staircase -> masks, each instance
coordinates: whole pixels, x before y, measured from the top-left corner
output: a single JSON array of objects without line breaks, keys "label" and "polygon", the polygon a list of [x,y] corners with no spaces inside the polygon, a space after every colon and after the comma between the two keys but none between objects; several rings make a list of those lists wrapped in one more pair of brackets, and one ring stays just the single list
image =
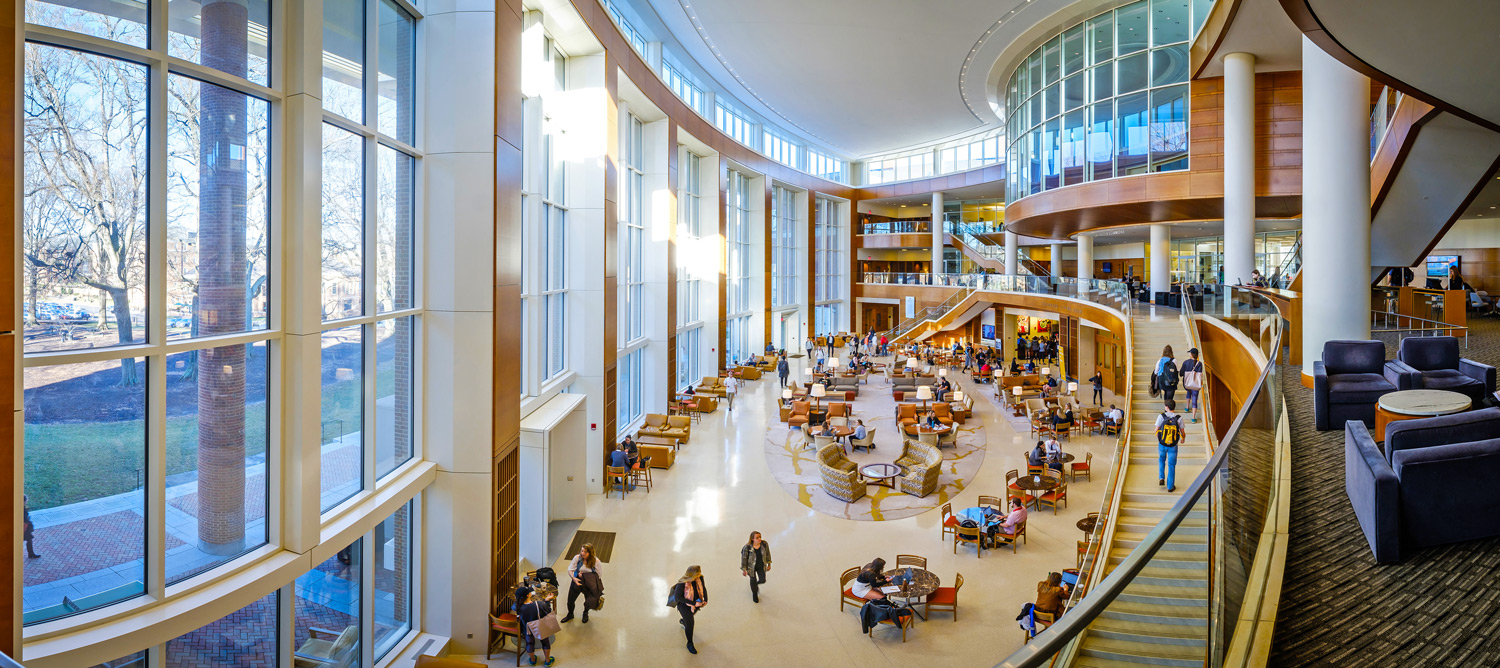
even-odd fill
[{"label": "staircase", "polygon": [[[1168,540],[1125,590],[1087,628],[1070,665],[1078,667],[1132,666],[1150,665],[1201,668],[1207,655],[1210,539],[1208,502],[1202,499]],[[1124,487],[1117,513],[1108,530],[1112,531],[1104,574],[1108,575],[1157,525],[1191,481],[1202,472],[1209,456],[1204,422],[1191,423],[1186,416],[1184,391],[1176,392],[1185,434],[1178,451],[1175,494],[1158,485],[1158,461],[1154,422],[1162,409],[1161,399],[1149,396],[1150,376],[1165,344],[1173,346],[1175,354],[1182,357],[1189,346],[1183,324],[1175,310],[1143,309],[1132,317],[1134,386],[1130,398],[1131,419],[1125,456]]]}]

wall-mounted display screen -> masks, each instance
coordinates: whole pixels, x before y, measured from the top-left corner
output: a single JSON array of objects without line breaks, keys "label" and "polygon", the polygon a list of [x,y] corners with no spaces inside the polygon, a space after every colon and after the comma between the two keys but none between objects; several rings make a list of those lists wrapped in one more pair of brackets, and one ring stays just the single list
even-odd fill
[{"label": "wall-mounted display screen", "polygon": [[1429,255],[1426,261],[1426,276],[1431,277],[1443,278],[1447,276],[1450,268],[1459,268],[1460,260],[1459,256],[1453,255]]}]

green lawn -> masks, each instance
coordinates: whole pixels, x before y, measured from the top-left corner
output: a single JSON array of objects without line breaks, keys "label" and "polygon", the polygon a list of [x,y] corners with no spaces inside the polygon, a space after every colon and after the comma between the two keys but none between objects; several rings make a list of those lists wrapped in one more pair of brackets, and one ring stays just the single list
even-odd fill
[{"label": "green lawn", "polygon": [[[113,422],[25,424],[25,491],[28,495],[30,508],[38,510],[123,493],[140,487],[144,482],[145,425],[143,420]],[[197,415],[168,417],[165,427],[166,472],[168,476],[194,470],[197,465]],[[350,379],[323,386],[322,421],[342,420],[345,433],[361,431],[359,379]],[[266,403],[258,402],[246,406],[246,456],[264,453],[267,440]],[[377,373],[377,397],[394,392],[394,373]],[[337,425],[330,425],[326,433],[329,438],[337,436]]]}]

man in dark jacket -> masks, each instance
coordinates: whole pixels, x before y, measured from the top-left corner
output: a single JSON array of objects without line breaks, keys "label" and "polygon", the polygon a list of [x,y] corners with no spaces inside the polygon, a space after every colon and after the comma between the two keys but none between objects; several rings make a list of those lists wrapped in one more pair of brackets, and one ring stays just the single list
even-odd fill
[{"label": "man in dark jacket", "polygon": [[777,371],[779,378],[781,387],[786,387],[789,373],[789,365],[784,354],[779,359],[777,365]]}]

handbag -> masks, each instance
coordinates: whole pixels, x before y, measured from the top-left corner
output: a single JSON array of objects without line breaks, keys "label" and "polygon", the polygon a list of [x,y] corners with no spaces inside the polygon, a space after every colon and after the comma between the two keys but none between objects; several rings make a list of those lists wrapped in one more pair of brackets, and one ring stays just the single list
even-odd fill
[{"label": "handbag", "polygon": [[[527,622],[528,631],[531,636],[539,640],[545,640],[559,633],[561,629],[555,610],[550,610],[547,615],[539,617],[536,621]],[[540,610],[540,603],[533,603],[537,608],[538,613]]]}]

